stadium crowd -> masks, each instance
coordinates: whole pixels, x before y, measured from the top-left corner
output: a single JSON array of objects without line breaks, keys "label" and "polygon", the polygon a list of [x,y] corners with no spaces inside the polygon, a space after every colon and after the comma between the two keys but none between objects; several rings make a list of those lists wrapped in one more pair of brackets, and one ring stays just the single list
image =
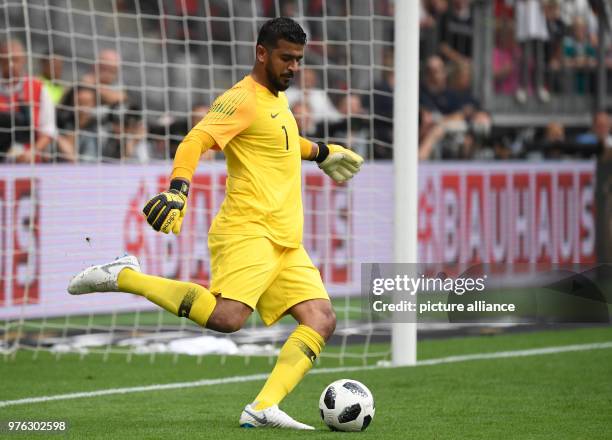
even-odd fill
[{"label": "stadium crowd", "polygon": [[[522,158],[535,159],[603,156],[612,158],[612,143],[610,117],[607,111],[594,109],[592,127],[565,127],[557,120],[554,106],[540,107],[550,115],[548,124],[536,130],[532,127],[496,127],[495,116],[473,95],[474,85],[471,76],[473,60],[475,19],[471,0],[422,0],[421,5],[421,45],[420,52],[422,69],[419,105],[419,159],[499,159]],[[493,4],[494,26],[493,50],[491,55],[493,95],[513,97],[512,111],[520,113],[528,102],[534,100],[546,105],[557,95],[579,97],[596,94],[595,80],[598,50],[604,50],[608,84],[612,78],[612,46],[609,39],[598,41],[598,19],[587,0],[495,0]]]},{"label": "stadium crowd", "polygon": [[[122,59],[117,49],[101,49],[89,69],[68,81],[64,79],[64,61],[70,58],[49,52],[34,67],[37,78],[27,76],[27,56],[22,40],[8,36],[0,43],[0,161],[16,162],[83,162],[116,161],[140,163],[171,159],[184,134],[206,113],[211,99],[191,99],[190,114],[163,111],[151,116],[142,97],[133,98],[132,89],[123,84]],[[612,156],[611,121],[607,111],[594,111],[591,127],[566,127],[552,116],[547,126],[525,131],[525,127],[497,127],[495,115],[474,93],[475,0],[421,0],[421,77],[419,105],[419,156],[421,160],[459,159],[562,158],[569,157]],[[310,37],[305,64],[286,96],[303,134],[316,139],[348,145],[369,159],[392,159],[394,74],[393,65],[393,20],[387,19],[377,39],[387,43],[374,45],[376,68],[358,68],[362,64],[373,64],[370,58],[361,61],[346,41],[359,37],[354,29],[335,25],[329,17],[346,17],[350,12],[348,2],[324,2],[319,0],[283,1],[278,12],[273,1],[261,0],[257,3],[263,17],[279,14],[296,17]],[[510,97],[516,114],[529,102],[552,103],[557,95],[594,96],[597,52],[604,49],[607,72],[612,72],[612,46],[609,41],[598,41],[598,21],[587,0],[494,0],[494,43],[491,56],[493,95]],[[152,18],[161,11],[150,2],[122,2],[125,14],[137,10],[143,14],[143,30],[153,32],[167,51],[180,47],[176,42],[184,40],[198,63],[205,63],[201,56],[208,39],[231,42],[241,36],[211,24],[209,33],[196,18],[183,21],[184,25],[174,28],[166,24],[166,40]],[[235,51],[217,51],[213,44],[214,63],[230,66],[241,56],[239,44]],[[195,1],[176,2],[175,15],[194,17],[201,13]],[[393,1],[374,1],[375,15],[393,17]],[[210,14],[224,15],[220,2],[211,2]],[[219,158],[220,153],[209,153],[206,158]],[[31,113],[27,102],[35,103]]]}]

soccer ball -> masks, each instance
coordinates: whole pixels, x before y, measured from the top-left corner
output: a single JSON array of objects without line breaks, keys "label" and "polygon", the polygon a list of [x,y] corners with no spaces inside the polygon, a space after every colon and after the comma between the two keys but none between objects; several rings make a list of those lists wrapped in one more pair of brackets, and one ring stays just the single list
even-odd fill
[{"label": "soccer ball", "polygon": [[323,391],[320,398],[319,405],[321,417],[326,425],[333,431],[363,431],[368,427],[374,417],[375,411],[373,396],[369,389],[363,384],[357,381],[349,379],[342,379],[334,382],[327,386]]}]

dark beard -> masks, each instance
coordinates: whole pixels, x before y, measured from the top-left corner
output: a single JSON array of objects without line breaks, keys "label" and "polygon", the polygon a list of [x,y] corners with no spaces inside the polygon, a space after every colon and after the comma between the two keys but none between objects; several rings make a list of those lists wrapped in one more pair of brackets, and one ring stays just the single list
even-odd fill
[{"label": "dark beard", "polygon": [[267,78],[269,83],[278,91],[284,91],[288,89],[289,85],[289,84],[286,85],[280,82],[269,69],[270,68],[266,67]]}]

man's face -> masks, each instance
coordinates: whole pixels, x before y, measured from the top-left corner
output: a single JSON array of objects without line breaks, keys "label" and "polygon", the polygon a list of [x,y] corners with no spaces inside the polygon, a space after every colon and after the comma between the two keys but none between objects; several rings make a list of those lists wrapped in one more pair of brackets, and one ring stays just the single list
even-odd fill
[{"label": "man's face", "polygon": [[115,51],[111,50],[103,50],[100,54],[98,60],[98,73],[99,77],[98,79],[100,83],[108,85],[113,84],[116,80],[118,76],[120,63],[120,59],[118,55]]},{"label": "man's face", "polygon": [[446,85],[446,73],[444,63],[439,57],[435,56],[429,59],[427,66],[427,74],[428,72],[427,80],[430,84],[438,88],[444,88]]},{"label": "man's face", "polygon": [[99,71],[99,79],[100,83],[105,84],[110,84],[114,83],[117,78],[118,74],[118,66],[114,64],[108,63],[103,62],[98,65]]},{"label": "man's face", "polygon": [[13,43],[9,43],[0,49],[0,68],[3,78],[6,79],[15,80],[21,78],[26,61],[26,58],[22,47],[18,44]]},{"label": "man's face", "polygon": [[608,114],[605,112],[600,112],[595,115],[593,126],[593,130],[598,136],[603,137],[608,137],[610,130],[610,123]]},{"label": "man's face", "polygon": [[92,116],[94,108],[96,104],[96,98],[95,93],[91,90],[83,89],[78,91],[76,100],[78,113],[78,117],[80,122],[86,122],[90,120]]},{"label": "man's face", "polygon": [[285,91],[289,86],[291,81],[299,69],[299,65],[304,53],[304,46],[299,44],[289,42],[281,39],[278,42],[276,47],[272,49],[267,49],[262,46],[258,46],[258,58],[263,61],[269,83],[278,91]]}]

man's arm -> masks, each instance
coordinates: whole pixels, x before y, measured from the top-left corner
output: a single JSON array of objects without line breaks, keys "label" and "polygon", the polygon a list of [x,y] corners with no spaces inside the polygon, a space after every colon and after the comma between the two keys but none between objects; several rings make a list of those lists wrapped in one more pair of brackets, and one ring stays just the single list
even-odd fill
[{"label": "man's arm", "polygon": [[319,151],[318,146],[315,142],[310,141],[306,138],[300,137],[300,142],[301,156],[303,160],[307,160],[311,161],[315,159]]},{"label": "man's arm", "polygon": [[37,129],[37,134],[34,146],[34,151],[40,153],[44,156],[49,153],[47,150],[52,140],[57,137],[56,117],[55,106],[49,93],[46,87],[41,88],[40,101],[39,125]]},{"label": "man's arm", "polygon": [[107,86],[103,84],[96,80],[95,74],[91,73],[86,73],[81,79],[81,83],[87,85],[94,87],[100,95],[101,101],[104,104],[112,105],[126,101],[127,101],[127,93],[122,90]]},{"label": "man's arm", "polygon": [[200,130],[192,129],[183,140],[177,149],[173,164],[173,170],[171,176],[171,180],[180,179],[187,182],[191,181],[197,167],[201,155],[213,147],[216,143],[214,139],[207,132]]},{"label": "man's arm", "polygon": [[179,234],[186,209],[186,205],[190,183],[200,158],[202,154],[215,146],[223,150],[229,142],[251,124],[255,117],[256,107],[256,97],[254,88],[238,86],[230,89],[216,99],[207,114],[187,135],[179,146],[175,155],[169,190],[155,196],[146,204],[143,210],[149,224],[157,231]]}]

